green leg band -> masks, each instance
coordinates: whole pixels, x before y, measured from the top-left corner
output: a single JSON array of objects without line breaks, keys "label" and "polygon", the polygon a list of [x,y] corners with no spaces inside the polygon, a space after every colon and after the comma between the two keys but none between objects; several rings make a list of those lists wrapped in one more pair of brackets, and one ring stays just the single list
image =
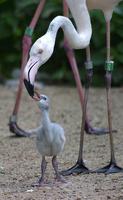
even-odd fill
[{"label": "green leg band", "polygon": [[25,35],[32,37],[33,31],[33,29],[29,27],[27,27],[25,31]]},{"label": "green leg band", "polygon": [[109,72],[113,71],[114,67],[114,61],[110,60],[112,61],[106,61],[105,64],[105,70],[107,71],[111,71]]}]

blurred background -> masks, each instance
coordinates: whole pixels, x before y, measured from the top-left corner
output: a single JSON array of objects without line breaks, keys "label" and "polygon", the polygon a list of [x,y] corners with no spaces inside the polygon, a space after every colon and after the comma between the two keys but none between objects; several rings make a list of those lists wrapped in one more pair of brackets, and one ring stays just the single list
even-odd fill
[{"label": "blurred background", "polygon": [[[29,24],[33,15],[39,0],[20,0],[22,1],[14,0],[0,0],[0,80],[2,84],[4,81],[12,78],[20,68],[21,60],[21,56],[22,38],[24,34],[26,28]],[[56,84],[65,84],[74,85],[73,76],[64,51],[63,46],[63,32],[60,30],[57,37],[54,54],[50,59],[40,71],[39,79],[45,83]],[[90,13],[92,22],[93,32],[91,43],[91,51],[94,64],[94,71],[93,86],[104,86],[104,66],[106,54],[105,39],[105,23],[103,15],[101,11],[91,11]],[[112,20],[111,27],[111,52],[112,58],[115,62],[115,65],[113,75],[113,86],[123,86],[123,1],[115,10]],[[54,17],[58,15],[62,15],[62,0],[48,0],[33,35],[33,42],[39,37],[43,35],[46,31],[50,22]],[[85,50],[76,50],[75,52],[81,77],[82,82],[84,81],[85,73],[84,67],[85,57]]]}]

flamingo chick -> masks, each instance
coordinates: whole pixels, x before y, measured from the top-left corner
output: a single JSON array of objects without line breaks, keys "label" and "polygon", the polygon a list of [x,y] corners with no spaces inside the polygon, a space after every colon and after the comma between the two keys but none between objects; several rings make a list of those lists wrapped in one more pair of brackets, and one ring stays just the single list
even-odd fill
[{"label": "flamingo chick", "polygon": [[49,112],[49,101],[47,96],[43,95],[40,96],[39,107],[40,108],[42,115],[42,126],[38,129],[37,130],[37,138],[36,142],[37,148],[39,152],[42,156],[41,169],[41,176],[38,182],[33,186],[41,186],[44,181],[44,175],[46,168],[47,162],[46,164],[45,156],[51,156],[52,158],[52,164],[55,171],[57,181],[65,182],[64,180],[58,171],[57,155],[62,151],[64,147],[65,141],[64,129],[58,124],[57,123],[53,123],[50,121]]}]

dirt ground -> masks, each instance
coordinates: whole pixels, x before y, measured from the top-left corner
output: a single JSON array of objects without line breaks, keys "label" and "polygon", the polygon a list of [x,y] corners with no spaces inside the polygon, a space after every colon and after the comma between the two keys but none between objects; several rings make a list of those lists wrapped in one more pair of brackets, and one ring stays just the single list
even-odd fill
[{"label": "dirt ground", "polygon": [[[8,126],[9,116],[11,115],[15,99],[16,89],[0,86],[0,133],[0,200],[62,200],[60,199],[69,200],[109,200],[107,199],[116,200],[123,200],[123,174],[120,173],[108,175],[100,174],[81,174],[76,176],[74,175],[65,177],[67,183],[58,184],[54,182],[54,172],[51,165],[51,159],[47,157],[48,165],[45,178],[49,180],[50,184],[39,188],[31,188],[31,184],[37,181],[40,174],[40,165],[41,157],[37,151],[35,144],[35,137],[31,138],[23,138],[15,137],[11,132],[10,134]],[[59,170],[71,167],[76,161],[78,153],[80,128],[81,124],[81,109],[77,92],[75,88],[65,87],[47,86],[42,88],[42,93],[43,93],[49,96],[51,103],[50,114],[51,120],[59,123],[64,127],[66,136],[66,144],[63,153],[58,157],[59,163]],[[96,169],[105,165],[109,162],[110,156],[109,135],[98,136],[85,134],[84,149],[84,159],[86,166],[92,169]],[[114,139],[116,158],[118,165],[123,167],[123,88],[118,89],[112,89],[113,127],[119,131],[114,134]],[[107,117],[106,106],[105,89],[91,89],[90,92],[88,107],[89,117],[91,120],[91,124],[98,127],[107,127]],[[19,126],[26,130],[34,128],[39,125],[41,116],[37,105],[27,94],[24,90],[20,108],[18,122]]]}]

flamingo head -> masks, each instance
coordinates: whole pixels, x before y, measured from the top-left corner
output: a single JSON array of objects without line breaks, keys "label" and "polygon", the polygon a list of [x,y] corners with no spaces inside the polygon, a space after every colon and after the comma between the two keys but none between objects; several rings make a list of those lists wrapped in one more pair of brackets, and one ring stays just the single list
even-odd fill
[{"label": "flamingo head", "polygon": [[49,100],[47,96],[45,95],[40,95],[39,108],[43,111],[44,110],[48,110],[49,108]]},{"label": "flamingo head", "polygon": [[24,83],[26,88],[28,92],[31,97],[37,100],[41,100],[39,98],[39,95],[36,93],[35,92],[34,87],[35,77],[40,66],[42,66],[51,56],[53,52],[54,46],[53,41],[50,35],[51,34],[46,33],[45,35],[40,38],[35,42],[31,48],[29,56],[29,59],[25,67],[24,74]]}]

